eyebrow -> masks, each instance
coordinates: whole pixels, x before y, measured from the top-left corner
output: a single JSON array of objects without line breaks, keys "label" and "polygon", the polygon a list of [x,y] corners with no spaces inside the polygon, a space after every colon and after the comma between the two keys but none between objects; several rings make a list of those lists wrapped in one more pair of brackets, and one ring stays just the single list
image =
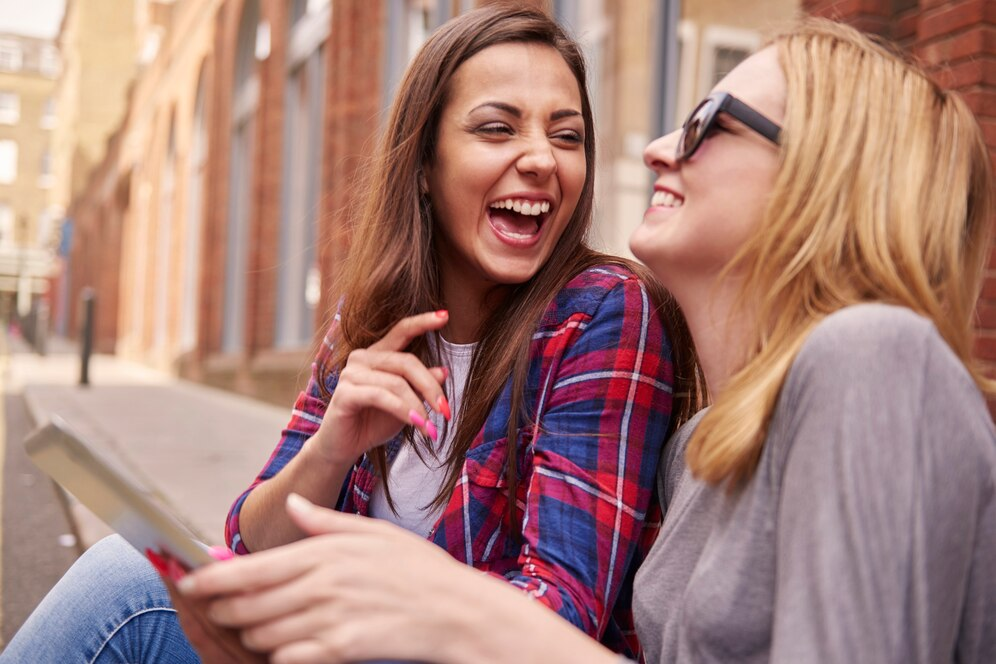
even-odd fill
[{"label": "eyebrow", "polygon": [[[521,118],[522,114],[521,110],[515,106],[504,102],[496,101],[487,101],[471,109],[470,113],[486,107],[491,107],[509,114],[517,118]],[[561,109],[551,113],[550,120],[558,120],[569,117],[580,117],[581,113],[574,109]]]}]

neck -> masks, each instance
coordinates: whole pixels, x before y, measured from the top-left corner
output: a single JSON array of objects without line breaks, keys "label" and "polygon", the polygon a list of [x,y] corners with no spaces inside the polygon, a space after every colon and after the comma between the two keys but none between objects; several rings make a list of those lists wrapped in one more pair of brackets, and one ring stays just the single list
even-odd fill
[{"label": "neck", "polygon": [[746,352],[746,331],[750,322],[749,315],[738,307],[739,290],[729,279],[719,286],[708,285],[680,295],[675,293],[686,319],[697,353],[709,393],[713,399],[722,392],[731,376],[741,368]]},{"label": "neck", "polygon": [[479,341],[481,325],[500,300],[506,289],[466,278],[462,275],[448,275],[444,269],[441,275],[441,285],[443,301],[449,312],[449,321],[441,331],[443,338],[452,343],[465,344]]}]

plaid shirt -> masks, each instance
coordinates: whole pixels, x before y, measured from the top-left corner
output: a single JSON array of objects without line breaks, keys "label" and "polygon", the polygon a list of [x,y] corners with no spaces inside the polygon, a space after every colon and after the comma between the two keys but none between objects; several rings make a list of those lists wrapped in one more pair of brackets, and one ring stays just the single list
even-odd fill
[{"label": "plaid shirt", "polygon": [[[553,299],[532,339],[525,401],[535,423],[520,430],[516,441],[519,463],[516,502],[522,530],[521,544],[507,533],[507,493],[504,474],[511,384],[509,380],[467,454],[459,480],[429,538],[460,561],[508,580],[614,650],[637,658],[641,654],[631,618],[632,577],[660,528],[660,513],[653,498],[656,470],[669,421],[673,378],[669,343],[643,285],[633,274],[616,265],[589,269],[574,277]],[[246,496],[256,485],[278,473],[318,429],[327,406],[314,375],[299,398],[282,439],[255,482],[232,506],[225,535],[235,553],[247,553],[239,535],[239,513]],[[364,455],[346,479],[337,509],[367,516],[372,492],[378,479],[370,459]],[[327,355],[335,338],[335,321],[320,352]],[[401,442],[388,442],[390,459]],[[330,392],[335,388],[336,374],[325,383]]]}]

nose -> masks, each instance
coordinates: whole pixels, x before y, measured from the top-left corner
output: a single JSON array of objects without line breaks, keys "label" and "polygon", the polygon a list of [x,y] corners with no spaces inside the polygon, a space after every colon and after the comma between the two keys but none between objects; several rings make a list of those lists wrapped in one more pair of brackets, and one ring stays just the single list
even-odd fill
[{"label": "nose", "polygon": [[679,129],[658,138],[648,144],[644,151],[644,163],[651,170],[658,174],[666,169],[674,169],[677,165],[676,154],[678,141],[682,131]]},{"label": "nose", "polygon": [[557,162],[551,145],[545,138],[531,141],[527,145],[516,163],[516,168],[520,173],[531,175],[539,179],[544,179],[557,172]]}]

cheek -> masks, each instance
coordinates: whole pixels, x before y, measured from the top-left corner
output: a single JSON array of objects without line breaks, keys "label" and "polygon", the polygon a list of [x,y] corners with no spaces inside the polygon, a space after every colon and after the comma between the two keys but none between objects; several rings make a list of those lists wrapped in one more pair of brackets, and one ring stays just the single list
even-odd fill
[{"label": "cheek", "polygon": [[583,155],[579,158],[572,158],[562,165],[561,185],[564,190],[565,196],[570,195],[575,201],[579,198],[584,186],[587,173],[587,166]]}]

